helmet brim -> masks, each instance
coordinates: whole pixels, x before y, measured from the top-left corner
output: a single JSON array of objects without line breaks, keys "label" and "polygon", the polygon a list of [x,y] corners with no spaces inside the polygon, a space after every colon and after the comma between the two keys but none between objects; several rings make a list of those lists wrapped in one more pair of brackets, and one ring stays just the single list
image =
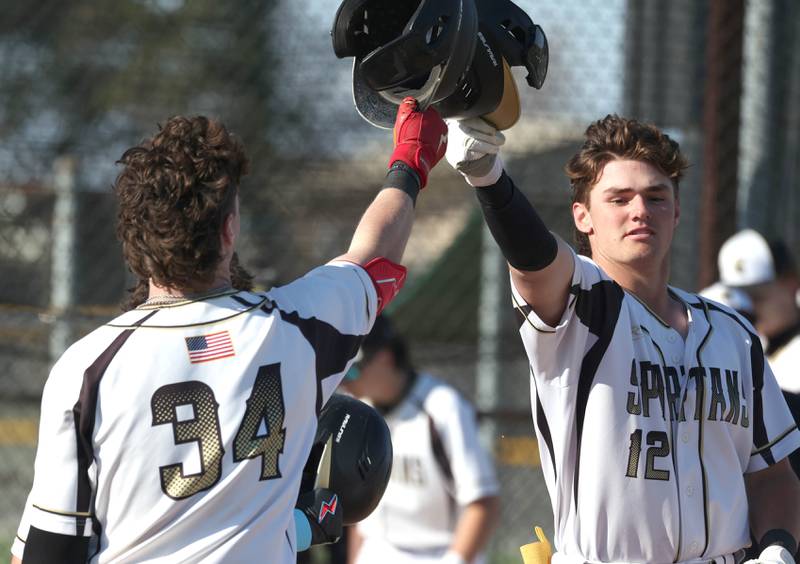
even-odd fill
[{"label": "helmet brim", "polygon": [[374,126],[383,129],[393,129],[397,111],[397,105],[391,103],[369,87],[362,76],[359,70],[360,58],[355,58],[353,63],[352,80],[352,90],[354,102],[357,110],[361,117]]},{"label": "helmet brim", "polygon": [[499,130],[506,130],[511,128],[519,119],[521,115],[521,106],[518,89],[513,75],[507,61],[503,57],[503,94],[500,103],[496,109],[489,113],[481,117]]}]

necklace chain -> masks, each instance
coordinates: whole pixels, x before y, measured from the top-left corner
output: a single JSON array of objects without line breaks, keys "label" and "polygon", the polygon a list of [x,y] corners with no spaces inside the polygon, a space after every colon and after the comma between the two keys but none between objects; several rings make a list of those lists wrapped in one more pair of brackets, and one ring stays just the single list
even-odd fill
[{"label": "necklace chain", "polygon": [[218,295],[233,290],[231,286],[227,285],[203,292],[183,295],[164,294],[160,295],[152,296],[146,299],[141,305],[145,306],[158,305],[168,305],[188,301],[194,301]]}]

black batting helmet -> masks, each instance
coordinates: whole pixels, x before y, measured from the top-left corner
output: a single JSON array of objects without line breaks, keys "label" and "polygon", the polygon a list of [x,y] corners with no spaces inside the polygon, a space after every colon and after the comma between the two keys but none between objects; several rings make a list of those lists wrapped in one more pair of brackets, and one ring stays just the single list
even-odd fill
[{"label": "black batting helmet", "polygon": [[337,11],[332,30],[333,48],[338,58],[354,57],[353,76],[353,93],[355,104],[360,114],[373,125],[390,129],[394,124],[397,107],[407,95],[414,97],[423,109],[455,93],[459,80],[469,65],[475,49],[478,25],[477,10],[473,0],[344,0]]},{"label": "black batting helmet", "polygon": [[510,0],[476,0],[479,16],[478,40],[473,59],[467,71],[462,77],[455,92],[437,104],[436,108],[443,117],[459,119],[481,117],[501,130],[510,128],[519,119],[521,108],[518,91],[510,67],[521,66],[527,70],[527,82],[531,86],[540,90],[546,77],[549,55],[547,39],[541,27],[533,23],[529,15]]},{"label": "black batting helmet", "polygon": [[343,524],[348,525],[362,521],[375,509],[386,489],[391,472],[393,455],[390,433],[386,422],[376,410],[358,399],[342,394],[333,394],[321,413],[313,447],[304,469],[300,491],[309,491],[316,487],[325,487],[335,492],[341,501],[343,513]]}]

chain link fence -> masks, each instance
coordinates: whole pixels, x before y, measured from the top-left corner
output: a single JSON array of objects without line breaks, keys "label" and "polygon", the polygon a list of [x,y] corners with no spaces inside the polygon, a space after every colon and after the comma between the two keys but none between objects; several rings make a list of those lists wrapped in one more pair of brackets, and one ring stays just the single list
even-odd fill
[{"label": "chain link fence", "polygon": [[[335,0],[230,1],[139,0],[23,3],[0,0],[0,232],[0,488],[0,539],[12,539],[32,478],[39,399],[50,366],[69,343],[115,315],[130,283],[114,234],[115,204],[111,195],[116,159],[172,114],[207,114],[220,118],[243,139],[254,165],[242,188],[242,259],[262,289],[288,281],[345,250],[357,220],[381,183],[391,135],[360,120],[351,103],[350,64],[333,57],[328,31],[338,4]],[[682,218],[673,256],[672,283],[696,291],[714,271],[713,256],[723,235],[746,225],[785,239],[795,250],[800,242],[800,43],[800,5],[790,0],[759,1],[518,0],[549,37],[551,56],[549,75],[542,91],[529,90],[519,74],[524,119],[509,133],[504,155],[508,169],[552,228],[570,240],[569,188],[561,170],[589,121],[614,112],[650,120],[668,129],[681,143],[693,166],[681,188]],[[417,223],[405,257],[410,277],[392,312],[410,342],[415,365],[449,380],[477,405],[487,443],[494,453],[502,486],[502,517],[490,551],[494,563],[519,562],[518,546],[530,540],[534,522],[552,535],[550,504],[541,474],[529,406],[528,370],[510,304],[507,276],[493,243],[488,240],[471,193],[445,163],[433,172],[429,188],[420,198]],[[715,239],[703,227],[715,221]]]}]

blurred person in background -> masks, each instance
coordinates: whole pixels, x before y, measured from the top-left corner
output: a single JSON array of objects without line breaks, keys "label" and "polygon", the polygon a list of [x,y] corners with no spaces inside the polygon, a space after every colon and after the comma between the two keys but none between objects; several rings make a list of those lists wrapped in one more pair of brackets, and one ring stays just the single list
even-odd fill
[{"label": "blurred person in background", "polygon": [[124,152],[115,188],[119,204],[118,231],[127,264],[138,280],[127,312],[74,343],[54,365],[44,389],[33,483],[12,550],[14,563],[140,562],[145,561],[295,563],[297,550],[336,540],[341,534],[341,511],[337,511],[336,494],[320,488],[298,494],[302,472],[315,436],[318,415],[344,375],[379,312],[398,292],[406,275],[399,263],[411,230],[416,196],[446,148],[446,126],[434,109],[420,112],[414,99],[407,99],[398,108],[393,150],[384,184],[361,218],[347,252],[292,283],[263,293],[251,291],[250,277],[236,262],[235,250],[240,228],[240,185],[249,165],[243,146],[219,121],[200,116],[170,118],[152,138]]},{"label": "blurred person in background", "polygon": [[727,306],[731,308],[748,320],[751,324],[755,324],[755,313],[753,303],[748,294],[741,289],[729,287],[719,281],[699,291],[698,295]]},{"label": "blurred person in background", "polygon": [[[752,300],[755,317],[755,327],[767,343],[765,351],[772,370],[794,417],[796,424],[800,425],[800,308],[797,301],[800,282],[794,261],[787,245],[782,240],[768,240],[755,230],[745,229],[731,236],[722,246],[718,255],[718,265],[721,282],[733,289],[745,292]],[[789,456],[795,472],[800,478],[800,450]]]},{"label": "blurred person in background", "polygon": [[388,317],[381,315],[364,341],[356,361],[346,377],[343,385],[347,391],[377,408],[385,417],[391,431],[394,455],[392,475],[384,496],[373,514],[350,530],[348,537],[350,564],[481,564],[485,562],[484,552],[497,521],[499,504],[498,486],[491,458],[479,443],[476,414],[472,406],[451,386],[427,373],[418,371],[413,366],[405,340],[396,332]]}]

